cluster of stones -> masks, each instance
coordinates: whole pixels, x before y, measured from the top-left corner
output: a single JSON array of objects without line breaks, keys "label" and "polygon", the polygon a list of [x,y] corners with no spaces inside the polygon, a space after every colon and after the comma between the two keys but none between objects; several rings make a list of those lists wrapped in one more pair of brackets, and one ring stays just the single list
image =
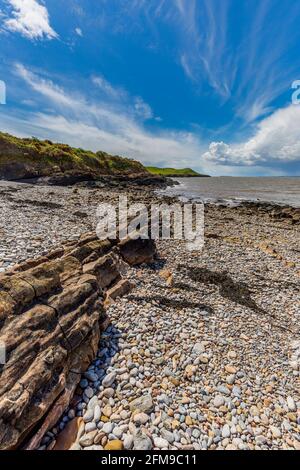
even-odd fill
[{"label": "cluster of stones", "polygon": [[[83,235],[80,239],[50,253],[46,256],[23,263],[2,274],[0,278],[0,344],[4,346],[6,354],[6,363],[0,367],[0,449],[10,449],[24,446],[29,449],[37,447],[44,435],[56,422],[68,406],[81,377],[96,356],[101,333],[101,326],[106,319],[104,304],[129,291],[131,287],[130,281],[122,278],[121,272],[125,271],[129,264],[137,264],[153,260],[155,248],[153,243],[141,240],[110,241],[100,241],[94,233]],[[32,435],[36,427],[37,432]]]},{"label": "cluster of stones", "polygon": [[[78,353],[87,358],[83,367],[71,369],[81,373],[74,376],[75,393],[73,399],[63,394],[70,388],[63,383],[52,406],[46,403],[48,388],[42,387],[37,394],[39,384],[28,375],[27,361],[22,362],[27,348],[32,358],[40,358],[40,352],[51,343],[53,336],[61,344],[58,336],[48,334],[52,327],[47,324],[44,341],[40,333],[40,327],[29,318],[31,332],[19,334],[33,306],[48,303],[48,298],[66,289],[65,268],[58,271],[62,287],[21,306],[18,314],[3,314],[3,295],[0,313],[0,334],[12,332],[8,350],[12,378],[8,386],[14,391],[9,395],[4,391],[7,374],[0,384],[0,416],[1,442],[10,439],[10,431],[15,425],[16,441],[23,442],[22,430],[36,426],[38,431],[26,447],[45,449],[171,449],[300,449],[300,410],[299,387],[300,365],[299,316],[299,227],[295,210],[286,218],[270,216],[271,207],[242,206],[235,208],[206,206],[206,245],[201,253],[187,252],[184,242],[158,242],[159,253],[163,260],[150,267],[131,268],[102,290],[99,297],[101,306],[104,295],[111,299],[126,292],[133,280],[136,285],[134,291],[113,304],[107,302],[111,326],[99,315],[100,324],[105,331],[87,356],[79,346],[73,353],[66,351],[66,358]],[[0,268],[4,270],[27,257],[41,255],[70,236],[76,236],[89,229],[96,204],[102,200],[116,202],[120,193],[120,187],[115,191],[23,186],[16,194],[8,190],[0,202],[3,217],[0,221],[0,234],[5,261]],[[1,277],[1,293],[6,292],[8,300],[19,297],[16,288],[5,286]],[[32,395],[32,409],[21,394],[23,385]],[[13,335],[19,346],[19,362],[13,360]],[[33,270],[33,277],[27,279],[38,295],[40,288],[32,278],[41,276]],[[40,383],[52,384],[52,371],[45,377],[40,374]],[[138,253],[145,252],[145,247],[130,258],[131,263],[143,260]],[[18,380],[13,367],[18,367],[21,387],[16,391],[14,387]],[[66,203],[59,209],[45,205],[48,200],[58,207],[62,199]],[[77,246],[75,242],[67,248],[69,254]],[[127,254],[133,254],[133,246],[127,245]],[[34,418],[39,406],[42,419]],[[36,268],[28,263],[24,273]],[[68,312],[57,316],[60,324]],[[155,197],[143,194],[149,203]],[[23,425],[26,415],[32,424]],[[80,260],[81,265],[91,263],[87,259]],[[82,344],[88,344],[87,335]],[[48,372],[48,363],[42,367]]]},{"label": "cluster of stones", "polygon": [[[269,377],[266,369],[267,386],[243,363],[242,358],[251,343],[251,338],[244,333],[239,333],[235,344],[229,344],[216,326],[217,321],[224,325],[224,319],[221,313],[216,314],[200,305],[192,307],[179,307],[182,296],[173,285],[186,285],[187,278],[176,272],[176,278],[164,268],[158,277],[159,262],[154,270],[146,267],[126,274],[135,279],[136,289],[111,306],[107,312],[112,322],[103,335],[96,358],[83,375],[73,401],[60,420],[45,437],[39,449],[106,450],[160,450],[198,450],[215,449],[238,450],[284,448],[299,449],[299,402],[295,389],[280,387],[281,396],[275,396],[274,391],[280,384],[275,372]],[[175,307],[165,305],[163,299],[173,300]],[[296,341],[292,348],[300,347]]]}]

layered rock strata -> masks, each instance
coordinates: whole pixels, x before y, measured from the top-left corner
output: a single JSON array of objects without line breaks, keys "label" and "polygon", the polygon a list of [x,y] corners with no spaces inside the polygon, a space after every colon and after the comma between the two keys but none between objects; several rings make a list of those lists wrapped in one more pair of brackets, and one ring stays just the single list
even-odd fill
[{"label": "layered rock strata", "polygon": [[138,264],[152,261],[155,253],[155,246],[151,241],[131,240],[121,242],[97,240],[96,234],[92,233],[81,237],[78,242],[72,242],[50,253],[46,256],[20,264],[0,276],[0,344],[5,357],[5,364],[0,365],[0,449],[13,449],[22,447],[32,439],[32,443],[36,446],[46,432],[58,419],[71,400],[82,375],[96,355],[101,334],[101,326],[106,320],[104,304],[107,297],[111,300],[127,293],[132,285],[121,274],[128,264]]}]

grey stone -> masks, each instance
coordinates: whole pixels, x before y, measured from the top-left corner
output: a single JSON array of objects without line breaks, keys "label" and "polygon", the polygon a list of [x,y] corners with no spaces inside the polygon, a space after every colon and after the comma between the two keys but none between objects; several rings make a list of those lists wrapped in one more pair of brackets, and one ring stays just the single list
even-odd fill
[{"label": "grey stone", "polygon": [[102,382],[103,387],[110,387],[114,382],[116,378],[116,373],[112,372],[105,376]]},{"label": "grey stone", "polygon": [[94,417],[94,411],[92,409],[88,409],[86,413],[83,416],[83,421],[86,423],[88,423],[92,421]]},{"label": "grey stone", "polygon": [[141,433],[137,433],[134,438],[134,450],[151,450],[152,448],[152,442],[150,438],[146,435],[144,433],[140,432]]},{"label": "grey stone", "polygon": [[174,442],[175,438],[173,433],[163,428],[161,431],[161,435],[163,439],[164,439],[169,442],[168,443],[172,444]]},{"label": "grey stone", "polygon": [[225,424],[222,429],[222,437],[225,439],[230,437],[231,433],[230,428],[228,424]]},{"label": "grey stone", "polygon": [[213,403],[215,407],[219,408],[220,407],[224,405],[225,401],[224,397],[220,395],[217,395],[214,399]]},{"label": "grey stone", "polygon": [[168,448],[169,443],[168,442],[166,439],[161,438],[157,437],[158,438],[154,438],[154,446],[160,448],[158,449]]},{"label": "grey stone", "polygon": [[80,386],[82,389],[86,389],[84,388],[88,387],[88,380],[86,379],[82,379],[80,382]]},{"label": "grey stone", "polygon": [[123,444],[125,450],[131,450],[133,446],[133,436],[129,435],[126,435],[124,439]]},{"label": "grey stone", "polygon": [[94,393],[93,389],[91,387],[87,387],[84,391],[84,395],[89,399],[91,399],[93,397]]},{"label": "grey stone", "polygon": [[97,433],[97,431],[93,431],[85,435],[80,438],[79,443],[82,447],[87,447],[93,445],[94,439]]},{"label": "grey stone", "polygon": [[94,410],[94,414],[93,419],[96,423],[98,423],[101,417],[101,410],[99,405],[96,405]]},{"label": "grey stone", "polygon": [[94,422],[90,422],[86,424],[85,427],[85,431],[88,433],[95,430],[96,428],[96,423]]},{"label": "grey stone", "polygon": [[290,396],[287,399],[287,404],[290,411],[296,411],[297,409],[294,399]]},{"label": "grey stone", "polygon": [[97,397],[98,396],[93,396],[88,403],[87,406],[88,409],[94,410],[97,405],[99,405],[99,401]]},{"label": "grey stone", "polygon": [[145,395],[133,400],[130,404],[130,409],[132,412],[138,410],[145,413],[150,413],[153,409],[153,403],[152,399],[150,395]]},{"label": "grey stone", "polygon": [[112,432],[113,428],[113,424],[110,422],[108,422],[104,424],[102,428],[102,431],[106,433],[106,434],[110,434]]},{"label": "grey stone", "polygon": [[218,392],[224,395],[225,395],[229,396],[231,393],[227,386],[223,385],[222,385],[217,388]]},{"label": "grey stone", "polygon": [[96,382],[98,379],[98,375],[93,372],[89,371],[87,371],[84,375],[86,379],[87,379],[92,382]]},{"label": "grey stone", "polygon": [[205,345],[204,347],[203,343],[199,342],[200,343],[196,343],[193,348],[193,353],[198,354],[203,354],[205,351]]}]

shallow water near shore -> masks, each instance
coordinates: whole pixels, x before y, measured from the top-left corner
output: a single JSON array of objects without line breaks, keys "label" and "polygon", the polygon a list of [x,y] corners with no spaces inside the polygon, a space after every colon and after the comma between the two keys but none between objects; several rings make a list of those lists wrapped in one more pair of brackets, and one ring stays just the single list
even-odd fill
[{"label": "shallow water near shore", "polygon": [[245,201],[269,202],[277,204],[289,205],[295,207],[300,207],[300,177],[221,177],[201,178],[198,177],[194,178],[179,178],[173,179],[180,184],[167,189],[161,194],[172,196],[178,196],[190,199],[200,199],[205,202],[220,203],[232,205]]}]

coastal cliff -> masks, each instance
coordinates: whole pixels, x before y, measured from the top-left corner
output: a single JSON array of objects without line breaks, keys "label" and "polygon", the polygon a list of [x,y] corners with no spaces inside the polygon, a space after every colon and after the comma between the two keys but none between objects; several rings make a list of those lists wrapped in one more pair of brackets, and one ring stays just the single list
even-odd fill
[{"label": "coastal cliff", "polygon": [[153,175],[139,162],[132,159],[114,156],[102,151],[94,152],[72,147],[66,144],[54,143],[49,140],[40,140],[36,138],[20,138],[0,132],[0,180],[34,180],[52,184],[74,184],[83,181],[101,181],[108,182],[112,180],[118,182],[126,181],[140,183],[159,185],[164,183],[164,179],[157,175]]}]

